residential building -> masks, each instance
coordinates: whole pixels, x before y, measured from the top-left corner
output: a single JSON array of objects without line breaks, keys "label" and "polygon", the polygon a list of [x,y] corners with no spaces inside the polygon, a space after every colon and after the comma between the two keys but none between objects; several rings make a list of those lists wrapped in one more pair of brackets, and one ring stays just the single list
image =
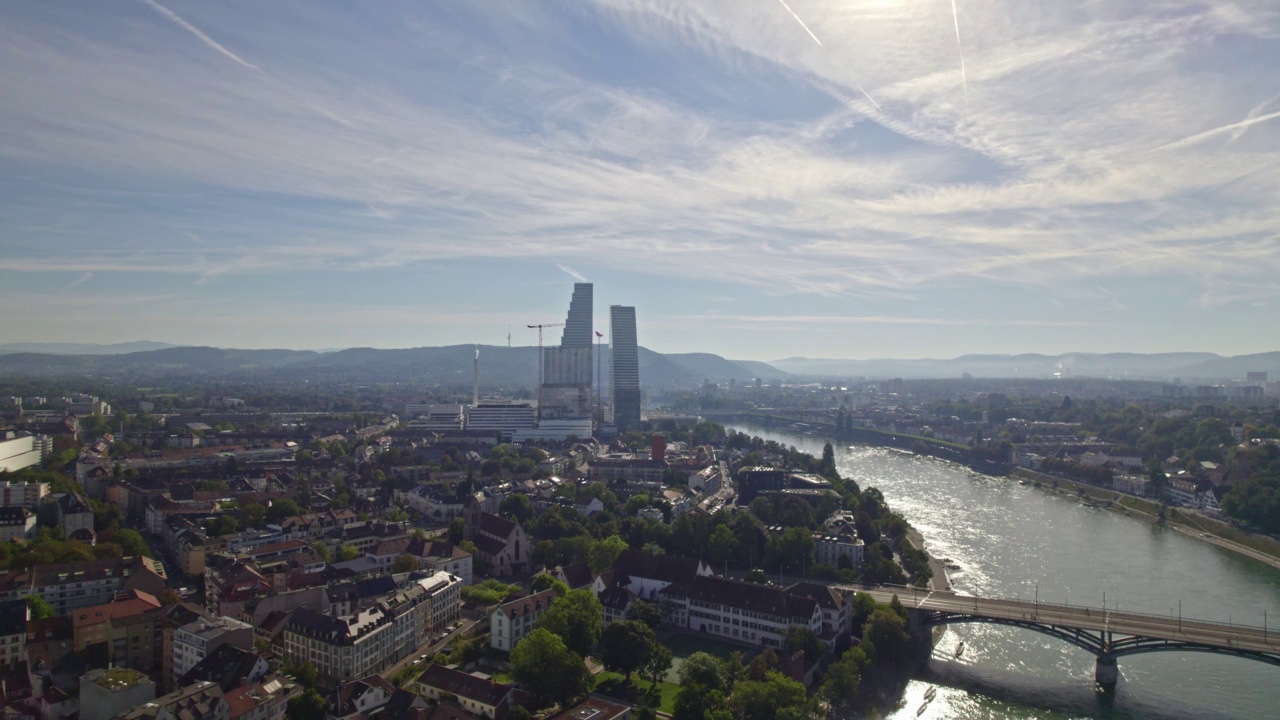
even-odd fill
[{"label": "residential building", "polygon": [[628,458],[605,458],[591,459],[588,464],[590,475],[612,482],[662,482],[669,465],[663,460]]},{"label": "residential building", "polygon": [[0,603],[0,668],[12,668],[20,662],[27,662],[27,657],[25,649],[28,629],[27,624],[30,619],[30,610],[26,600],[7,600]]},{"label": "residential building", "polygon": [[72,613],[74,647],[77,652],[83,652],[94,646],[104,646],[107,651],[106,658],[115,665],[129,667],[151,674],[162,665],[164,616],[160,602],[155,596],[135,590],[128,593],[122,593],[110,603],[78,609]]},{"label": "residential building", "polygon": [[786,472],[777,468],[756,466],[739,469],[737,476],[737,489],[740,503],[748,503],[756,497],[765,493],[780,491],[786,487]]},{"label": "residential building", "polygon": [[76,531],[84,529],[92,532],[94,528],[94,515],[91,505],[81,496],[73,491],[57,497],[57,521],[65,536],[71,538]]},{"label": "residential building", "polygon": [[172,676],[168,679],[171,687],[177,687],[176,679],[181,678],[200,662],[222,645],[231,645],[246,650],[251,650],[254,646],[254,627],[247,623],[227,617],[203,617],[175,629],[172,638]]},{"label": "residential building", "polygon": [[815,552],[815,561],[819,564],[827,564],[833,567],[856,569],[862,564],[864,557],[865,544],[853,531],[836,534],[814,532],[813,536]]},{"label": "residential building", "polygon": [[80,720],[107,720],[151,702],[156,698],[156,686],[146,675],[136,670],[125,668],[92,669],[79,679]]},{"label": "residential building", "polygon": [[157,597],[164,591],[166,579],[162,565],[157,561],[143,557],[111,558],[96,561],[38,566],[28,569],[16,569],[0,573],[0,600],[25,598],[33,594],[38,594],[53,607],[56,614],[64,615],[75,609],[109,602],[117,592],[137,589]]},{"label": "residential building", "polygon": [[822,630],[816,634],[829,641],[852,633],[852,603],[842,594],[829,586],[817,583],[796,583],[784,590],[790,596],[800,596],[809,598],[818,603],[822,616]]},{"label": "residential building", "polygon": [[223,644],[215,649],[184,674],[177,678],[174,687],[185,687],[201,681],[210,681],[216,683],[225,691],[229,691],[247,683],[256,683],[263,680],[271,671],[271,667],[267,660],[255,650],[248,650],[228,644]]},{"label": "residential building", "polygon": [[38,510],[41,501],[49,494],[49,483],[36,482],[26,483],[22,482],[0,481],[0,507],[25,507],[33,511]]},{"label": "residential building", "polygon": [[221,687],[211,682],[201,682],[159,697],[119,716],[118,720],[230,720],[230,709]]},{"label": "residential building", "polygon": [[402,537],[396,539],[383,541],[366,552],[366,556],[375,562],[383,570],[389,570],[397,558],[403,555],[409,555],[415,559],[418,569],[444,572],[461,577],[463,585],[470,585],[472,578],[472,554],[448,543],[431,541],[420,538]]},{"label": "residential building", "polygon": [[635,307],[614,305],[610,309],[611,336],[610,340],[611,356],[610,379],[611,395],[610,418],[621,432],[639,428],[641,418],[641,393],[639,371]]},{"label": "residential building", "polygon": [[36,524],[36,515],[25,507],[19,506],[15,507],[0,507],[0,541],[10,541],[16,539],[28,539],[34,535]]},{"label": "residential building", "polygon": [[538,619],[558,597],[552,588],[497,606],[491,616],[491,647],[503,651],[510,652],[518,642],[532,630]]},{"label": "residential building", "polygon": [[301,687],[281,677],[276,677],[264,681],[246,684],[231,690],[224,690],[223,698],[227,706],[229,720],[283,720],[290,699],[301,693]]},{"label": "residential building", "polygon": [[429,708],[426,700],[413,692],[395,687],[382,676],[371,675],[361,679],[342,683],[328,697],[324,720],[367,720],[371,718],[400,718],[419,717]]},{"label": "residential building", "polygon": [[475,716],[493,719],[503,717],[514,701],[514,690],[511,686],[438,664],[431,664],[418,679],[418,693],[435,701],[439,701],[451,695],[458,706]]}]

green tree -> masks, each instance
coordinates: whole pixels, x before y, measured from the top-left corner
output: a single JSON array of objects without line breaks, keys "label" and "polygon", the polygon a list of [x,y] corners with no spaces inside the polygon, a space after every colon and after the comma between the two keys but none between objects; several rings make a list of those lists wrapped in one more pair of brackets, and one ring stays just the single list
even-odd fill
[{"label": "green tree", "polygon": [[716,527],[711,536],[709,544],[709,556],[712,563],[721,567],[731,559],[737,544],[737,539],[728,525],[722,524]]},{"label": "green tree", "polygon": [[705,651],[696,651],[683,661],[678,673],[681,686],[698,685],[710,690],[725,690],[728,686],[728,681],[725,663],[719,658]]},{"label": "green tree", "polygon": [[356,547],[344,544],[339,546],[338,551],[338,560],[341,562],[345,562],[357,559],[360,557],[360,552]]},{"label": "green tree", "polygon": [[725,695],[719,690],[710,688],[697,683],[687,683],[681,682],[682,687],[675,699],[672,714],[672,720],[705,720],[713,716],[716,712],[724,710],[726,706]]},{"label": "green tree", "polygon": [[635,495],[628,499],[625,507],[625,511],[628,516],[635,516],[640,510],[649,506],[652,501],[649,495],[641,493]]},{"label": "green tree", "polygon": [[209,521],[206,529],[211,536],[219,537],[225,535],[237,532],[239,529],[239,524],[233,516],[226,514],[221,514]]},{"label": "green tree", "polygon": [[325,543],[317,541],[311,545],[313,550],[321,560],[327,564],[331,562],[332,554],[329,547]]},{"label": "green tree", "polygon": [[304,661],[297,663],[290,661],[286,661],[281,667],[283,674],[292,677],[298,681],[301,686],[308,688],[315,688],[318,681],[318,674],[314,666],[308,661]]},{"label": "green tree", "polygon": [[641,676],[650,681],[655,688],[659,685],[673,663],[673,652],[667,647],[657,642],[655,636],[655,641],[651,647],[649,655],[644,665],[640,670]]},{"label": "green tree", "polygon": [[465,529],[465,523],[462,517],[458,517],[453,519],[448,527],[446,534],[446,540],[453,545],[459,545],[463,542]]},{"label": "green tree", "polygon": [[54,616],[54,608],[40,595],[32,595],[27,597],[27,604],[31,611],[31,615],[33,619],[46,619]]},{"label": "green tree", "polygon": [[499,513],[523,524],[533,517],[533,508],[527,495],[520,493],[513,493],[502,500],[499,506]]},{"label": "green tree", "polygon": [[561,637],[569,650],[584,657],[590,654],[601,637],[603,618],[603,607],[595,594],[588,589],[568,590],[564,596],[554,601],[538,620],[537,626],[545,629]]},{"label": "green tree", "polygon": [[285,720],[313,720],[324,716],[327,704],[325,699],[313,688],[307,688],[302,694],[289,700],[286,709]]},{"label": "green tree", "polygon": [[903,658],[909,639],[905,628],[906,623],[902,616],[886,605],[880,605],[873,612],[863,627],[862,637],[871,642],[875,649],[876,659],[895,663]]},{"label": "green tree", "polygon": [[418,561],[412,554],[405,553],[398,556],[393,563],[391,569],[391,574],[399,574],[413,571],[418,569]]},{"label": "green tree", "polygon": [[870,664],[870,660],[861,647],[854,647],[844,653],[839,660],[829,666],[819,689],[819,696],[838,711],[848,711],[852,708],[861,679]]},{"label": "green tree", "polygon": [[742,720],[772,720],[776,718],[788,720],[798,720],[802,718],[815,718],[819,715],[816,699],[809,697],[803,685],[775,671],[768,671],[763,680],[749,680],[738,683],[728,703],[736,716]]},{"label": "green tree", "polygon": [[641,600],[636,600],[627,608],[626,615],[626,620],[637,620],[643,622],[651,629],[656,631],[660,626],[662,621],[661,613],[661,609],[657,604],[648,602]]},{"label": "green tree", "polygon": [[622,552],[628,548],[626,541],[618,535],[611,535],[591,545],[588,555],[588,563],[593,574],[598,575],[609,569],[616,561]]},{"label": "green tree", "polygon": [[124,556],[142,556],[152,558],[154,556],[150,548],[140,533],[136,530],[126,528],[117,531],[112,534],[107,541],[121,546]]},{"label": "green tree", "polygon": [[536,628],[518,642],[511,652],[510,658],[512,676],[529,690],[535,707],[542,707],[557,702],[565,706],[573,699],[586,692],[590,676],[580,656],[569,649],[561,638],[543,628]]},{"label": "green tree", "polygon": [[631,674],[647,666],[658,643],[654,631],[642,622],[633,620],[611,622],[603,631],[600,646],[600,656],[605,669],[623,673],[626,681],[630,681]]},{"label": "green tree", "polygon": [[274,499],[266,512],[266,519],[273,523],[278,523],[288,517],[295,516],[301,514],[300,506],[293,500],[288,498]]},{"label": "green tree", "polygon": [[559,597],[563,598],[569,589],[567,584],[563,581],[548,573],[543,573],[535,577],[531,585],[531,591],[535,593],[550,589],[554,589]]}]

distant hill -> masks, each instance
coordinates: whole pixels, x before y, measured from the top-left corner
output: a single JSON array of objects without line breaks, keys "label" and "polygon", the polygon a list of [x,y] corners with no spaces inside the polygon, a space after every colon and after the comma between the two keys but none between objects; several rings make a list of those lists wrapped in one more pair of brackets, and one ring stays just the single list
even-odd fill
[{"label": "distant hill", "polygon": [[732,361],[711,353],[682,353],[680,354],[665,354],[666,358],[699,378],[720,382],[732,379],[741,382],[747,382],[756,377],[780,377],[787,374],[764,363],[752,361]]},{"label": "distant hill", "polygon": [[167,343],[150,341],[136,341],[123,343],[109,344],[67,343],[0,343],[0,354],[27,353],[39,353],[59,355],[111,355],[178,347],[180,346]]},{"label": "distant hill", "polygon": [[967,355],[949,359],[819,359],[795,357],[774,361],[769,365],[797,375],[824,377],[911,378],[943,378],[960,377],[966,373],[976,377],[1024,378],[1085,377],[1161,380],[1179,377],[1185,379],[1244,379],[1246,371],[1269,371],[1273,378],[1280,378],[1280,352],[1228,357],[1207,353],[1185,352],[1181,353],[1069,353],[1058,355],[1027,354],[1013,355]]},{"label": "distant hill", "polygon": [[[486,387],[535,388],[537,381],[537,347],[455,345],[451,346],[398,349],[351,348],[332,352],[285,350],[252,350],[205,347],[173,347],[120,354],[63,354],[22,352],[0,355],[0,375],[95,375],[268,377],[285,372],[291,378],[321,380],[342,379],[359,382],[402,382],[465,387],[471,385],[475,352],[479,348],[481,384]],[[704,380],[750,379],[758,373],[716,355],[702,353],[666,355],[641,347],[638,355],[642,384],[652,388],[700,385]],[[611,358],[608,348],[603,349],[600,366],[606,386]]]}]

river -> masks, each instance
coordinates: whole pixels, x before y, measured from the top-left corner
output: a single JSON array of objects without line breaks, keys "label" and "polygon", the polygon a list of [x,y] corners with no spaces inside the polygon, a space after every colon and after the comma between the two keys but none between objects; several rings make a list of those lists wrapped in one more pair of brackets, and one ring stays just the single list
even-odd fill
[{"label": "river", "polygon": [[[953,463],[882,448],[855,446],[836,449],[837,465],[842,477],[880,489],[889,504],[923,534],[930,553],[956,561],[962,569],[949,571],[956,592],[1104,607],[1122,610],[1254,625],[1280,625],[1280,570],[1173,531],[1020,484],[1016,479],[978,474]],[[907,686],[902,706],[887,717],[905,720],[943,718],[1280,718],[1280,666],[1208,653],[1159,652],[1119,658],[1120,680],[1113,693],[1100,692],[1093,683],[1094,656],[1063,642],[1032,631],[992,625],[949,625],[928,662]],[[781,442],[820,457],[825,438],[735,425],[735,430]],[[937,694],[924,712],[917,715],[928,687],[937,685]],[[965,643],[962,656],[954,656],[959,641]]]}]

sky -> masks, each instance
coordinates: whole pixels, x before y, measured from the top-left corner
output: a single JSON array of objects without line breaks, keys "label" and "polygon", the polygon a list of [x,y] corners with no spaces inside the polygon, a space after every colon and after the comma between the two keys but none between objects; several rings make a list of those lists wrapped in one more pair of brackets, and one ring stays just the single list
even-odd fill
[{"label": "sky", "polygon": [[966,353],[1211,351],[1227,355],[1280,350],[1280,6],[1272,0],[835,0],[307,1],[96,0],[0,6],[0,342],[107,342],[143,340],[249,348],[415,347],[471,343],[534,345],[531,323],[563,322],[575,280],[594,282],[597,329],[607,332],[608,304],[635,305],[640,344],[664,352],[714,352],[734,359],[948,357]]}]

